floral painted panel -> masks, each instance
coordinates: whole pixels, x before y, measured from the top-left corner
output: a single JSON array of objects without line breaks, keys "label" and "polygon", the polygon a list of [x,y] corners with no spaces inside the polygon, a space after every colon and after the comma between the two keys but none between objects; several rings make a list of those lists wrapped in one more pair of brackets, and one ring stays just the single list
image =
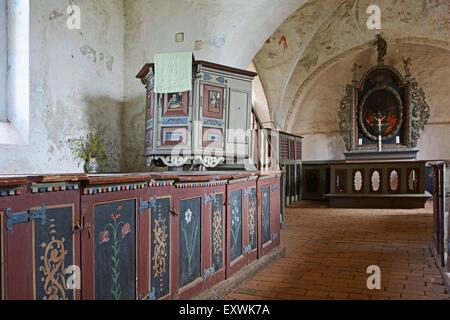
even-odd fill
[{"label": "floral painted panel", "polygon": [[263,188],[262,189],[262,213],[261,211],[262,219],[262,223],[263,243],[267,243],[271,240],[270,233],[270,187],[265,187]]},{"label": "floral painted panel", "polygon": [[257,249],[257,217],[256,192],[256,188],[251,188],[253,189],[249,189],[248,196],[249,205],[248,214],[248,222],[249,242],[252,251]]},{"label": "floral painted panel", "polygon": [[[4,279],[3,281],[4,273],[4,269],[2,265],[3,260],[4,261],[3,237],[4,236],[0,235],[0,262],[1,260],[0,264],[0,301],[4,299],[5,299],[4,294]],[[0,209],[0,229],[3,235],[4,225],[4,214]]]},{"label": "floral painted panel", "polygon": [[191,283],[201,277],[201,212],[202,198],[197,198],[193,199],[185,200],[180,201],[179,242],[180,251],[179,254],[179,286],[181,288]]},{"label": "floral painted panel", "polygon": [[39,220],[34,223],[34,236],[35,280],[35,300],[70,300],[74,299],[74,292],[66,286],[72,274],[66,274],[66,269],[74,264],[74,244],[72,232],[72,227],[74,224],[72,207],[47,209],[46,216],[46,223],[42,224]]},{"label": "floral painted panel", "polygon": [[231,259],[232,261],[238,258],[242,255],[243,251],[242,234],[242,190],[236,190],[231,193]]},{"label": "floral painted panel", "polygon": [[220,271],[223,267],[223,254],[224,232],[223,205],[224,201],[222,193],[220,194],[215,196],[212,202],[211,221],[211,247],[212,265],[215,271]]},{"label": "floral painted panel", "polygon": [[98,300],[135,300],[136,272],[136,255],[135,251],[136,237],[136,217],[135,200],[127,200],[123,201],[105,204],[95,206],[94,213],[94,252],[95,274],[95,298]]},{"label": "floral painted panel", "polygon": [[162,298],[170,293],[170,242],[170,199],[168,198],[156,200],[156,203],[152,210],[151,233],[151,260],[150,264],[151,272],[151,290],[154,295],[155,299]]}]

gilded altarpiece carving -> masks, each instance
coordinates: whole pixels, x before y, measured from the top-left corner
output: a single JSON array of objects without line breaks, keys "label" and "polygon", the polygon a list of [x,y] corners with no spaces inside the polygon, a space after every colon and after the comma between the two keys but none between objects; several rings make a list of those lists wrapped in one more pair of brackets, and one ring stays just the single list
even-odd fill
[{"label": "gilded altarpiece carving", "polygon": [[383,152],[382,158],[415,158],[417,152],[416,148],[421,134],[430,116],[430,107],[426,101],[425,94],[411,73],[412,59],[403,58],[404,68],[404,76],[395,68],[384,63],[384,58],[387,52],[387,43],[381,36],[377,36],[378,64],[370,69],[358,80],[358,71],[361,67],[356,62],[353,66],[353,81],[345,86],[345,94],[340,103],[339,117],[340,121],[339,128],[345,144],[347,159],[376,159]]}]

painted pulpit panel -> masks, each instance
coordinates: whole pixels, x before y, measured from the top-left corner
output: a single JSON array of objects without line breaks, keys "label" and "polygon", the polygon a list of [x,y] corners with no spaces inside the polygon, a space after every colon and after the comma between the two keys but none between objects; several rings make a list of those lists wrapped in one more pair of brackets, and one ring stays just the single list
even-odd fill
[{"label": "painted pulpit panel", "polygon": [[212,266],[216,272],[222,269],[224,265],[223,256],[224,233],[223,202],[224,204],[223,194],[217,194],[214,198],[212,202],[211,219],[211,248]]},{"label": "painted pulpit panel", "polygon": [[34,300],[74,300],[74,292],[72,288],[67,288],[71,278],[73,270],[67,269],[74,265],[74,256],[75,252],[74,241],[74,235],[72,231],[72,226],[75,225],[73,207],[52,208],[46,210],[46,220],[45,225],[39,222],[33,224],[34,242]]},{"label": "painted pulpit panel", "polygon": [[270,195],[271,197],[270,190],[270,186],[262,188],[262,200],[261,198],[262,204],[262,210],[261,214],[262,218],[262,231],[263,245],[271,240],[270,232],[271,230],[270,221]]},{"label": "painted pulpit panel", "polygon": [[238,258],[242,255],[243,251],[242,226],[242,190],[236,190],[231,193],[231,207],[232,205],[231,212],[231,259],[232,261]]},{"label": "painted pulpit panel", "polygon": [[201,214],[202,198],[193,198],[195,199],[184,200],[180,201],[179,242],[179,287],[182,288],[201,277]]},{"label": "painted pulpit panel", "polygon": [[156,200],[155,205],[152,209],[151,228],[151,250],[150,255],[151,259],[150,263],[151,279],[150,287],[155,299],[159,299],[167,296],[170,292],[170,198],[165,198]]},{"label": "painted pulpit panel", "polygon": [[106,204],[96,205],[94,211],[94,252],[95,274],[95,298],[98,300],[135,300],[136,292],[136,254],[135,250],[136,238],[136,204],[135,200],[126,200]]},{"label": "painted pulpit panel", "polygon": [[248,228],[249,240],[249,244],[251,248],[251,251],[256,250],[258,245],[257,240],[257,203],[256,188],[252,188],[248,190]]}]

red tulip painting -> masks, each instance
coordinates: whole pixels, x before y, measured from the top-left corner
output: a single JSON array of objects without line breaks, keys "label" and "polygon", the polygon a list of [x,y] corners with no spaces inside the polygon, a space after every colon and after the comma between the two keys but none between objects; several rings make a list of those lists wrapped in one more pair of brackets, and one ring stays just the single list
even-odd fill
[{"label": "red tulip painting", "polygon": [[[111,215],[111,222],[107,224],[102,232],[100,232],[99,240],[99,244],[105,244],[110,243],[111,249],[112,249],[111,264],[112,280],[111,293],[114,300],[120,300],[122,295],[119,278],[120,276],[120,243],[126,236],[132,232],[130,223],[124,221],[120,221],[121,215],[122,206],[118,206],[115,213],[114,211]],[[112,239],[110,236],[111,233]]]},{"label": "red tulip painting", "polygon": [[121,238],[124,239],[130,232],[131,234],[131,227],[129,223],[127,223],[122,226],[121,234],[122,232]]}]

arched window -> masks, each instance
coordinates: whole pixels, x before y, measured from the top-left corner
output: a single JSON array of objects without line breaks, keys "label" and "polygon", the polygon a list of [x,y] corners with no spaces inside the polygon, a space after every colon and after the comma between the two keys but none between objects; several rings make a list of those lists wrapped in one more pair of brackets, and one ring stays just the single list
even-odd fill
[{"label": "arched window", "polygon": [[29,140],[29,0],[0,0],[0,92],[0,144],[27,144]]}]

